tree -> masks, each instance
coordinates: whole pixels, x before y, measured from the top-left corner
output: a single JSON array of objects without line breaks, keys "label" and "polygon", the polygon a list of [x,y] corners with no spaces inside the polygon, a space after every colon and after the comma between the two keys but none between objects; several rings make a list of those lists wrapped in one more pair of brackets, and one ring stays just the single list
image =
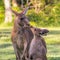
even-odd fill
[{"label": "tree", "polygon": [[29,0],[27,0],[27,5],[29,2]]},{"label": "tree", "polygon": [[5,10],[5,23],[10,22],[12,22],[12,13],[10,9],[11,8],[10,1],[11,0],[4,0]]},{"label": "tree", "polygon": [[54,2],[54,0],[45,0],[45,4],[48,5],[49,4],[53,4]]},{"label": "tree", "polygon": [[48,5],[48,0],[45,0],[45,4]]},{"label": "tree", "polygon": [[12,4],[15,8],[17,5],[17,1],[16,0],[12,0]]},{"label": "tree", "polygon": [[23,6],[23,2],[25,1],[21,0],[21,6],[23,9],[24,4]]},{"label": "tree", "polygon": [[38,13],[40,11],[41,7],[41,0],[30,0],[34,8],[36,13]]}]

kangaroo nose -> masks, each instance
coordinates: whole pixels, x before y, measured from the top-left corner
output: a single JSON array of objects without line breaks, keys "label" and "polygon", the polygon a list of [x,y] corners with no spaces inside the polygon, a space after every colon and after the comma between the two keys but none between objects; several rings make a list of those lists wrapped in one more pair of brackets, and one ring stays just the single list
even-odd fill
[{"label": "kangaroo nose", "polygon": [[45,29],[42,31],[42,34],[48,33],[49,31]]}]

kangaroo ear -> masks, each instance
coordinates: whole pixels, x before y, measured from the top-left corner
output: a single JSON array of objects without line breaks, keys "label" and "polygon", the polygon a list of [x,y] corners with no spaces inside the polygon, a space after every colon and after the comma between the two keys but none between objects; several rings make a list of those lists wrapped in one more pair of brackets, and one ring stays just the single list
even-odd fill
[{"label": "kangaroo ear", "polygon": [[30,7],[31,1],[29,4],[28,2],[28,7],[24,9],[22,13],[25,15],[28,10]]},{"label": "kangaroo ear", "polygon": [[24,15],[26,14],[29,8],[30,7],[28,7],[24,9],[21,13]]},{"label": "kangaroo ear", "polygon": [[16,16],[20,14],[18,13],[10,8],[10,9],[15,16],[16,14]]}]

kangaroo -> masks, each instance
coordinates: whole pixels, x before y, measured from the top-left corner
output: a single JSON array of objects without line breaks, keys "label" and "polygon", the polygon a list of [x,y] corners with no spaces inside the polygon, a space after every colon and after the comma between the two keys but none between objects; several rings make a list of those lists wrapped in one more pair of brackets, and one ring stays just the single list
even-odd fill
[{"label": "kangaroo", "polygon": [[17,12],[11,9],[11,10],[15,15],[16,16],[14,22],[14,24],[11,35],[12,42],[15,53],[16,57],[16,60],[21,60],[22,53],[24,56],[23,51],[24,53],[28,51],[30,43],[33,37],[33,34],[30,28],[26,29],[22,28],[25,26],[28,26],[29,25],[29,21],[27,17],[25,15],[27,11],[29,8],[30,7],[25,8],[21,13],[17,13]]},{"label": "kangaroo", "polygon": [[34,36],[30,44],[29,53],[29,59],[26,60],[47,60],[46,54],[47,52],[46,44],[43,37],[41,36],[49,32],[47,29],[41,29],[32,27],[31,29],[34,35]]}]

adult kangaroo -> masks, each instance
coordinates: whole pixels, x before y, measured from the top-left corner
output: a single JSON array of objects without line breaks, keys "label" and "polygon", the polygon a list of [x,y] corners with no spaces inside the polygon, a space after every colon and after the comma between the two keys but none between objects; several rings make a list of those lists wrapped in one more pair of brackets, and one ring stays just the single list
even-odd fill
[{"label": "adult kangaroo", "polygon": [[25,15],[29,7],[25,8],[21,13],[17,13],[17,12],[11,9],[11,10],[15,15],[16,16],[14,21],[14,25],[12,30],[11,37],[13,46],[16,56],[16,60],[21,60],[21,56],[25,54],[22,54],[26,52],[27,54],[29,47],[30,43],[33,37],[33,34],[30,28],[25,29],[22,27],[29,26],[29,21],[27,17]]}]

